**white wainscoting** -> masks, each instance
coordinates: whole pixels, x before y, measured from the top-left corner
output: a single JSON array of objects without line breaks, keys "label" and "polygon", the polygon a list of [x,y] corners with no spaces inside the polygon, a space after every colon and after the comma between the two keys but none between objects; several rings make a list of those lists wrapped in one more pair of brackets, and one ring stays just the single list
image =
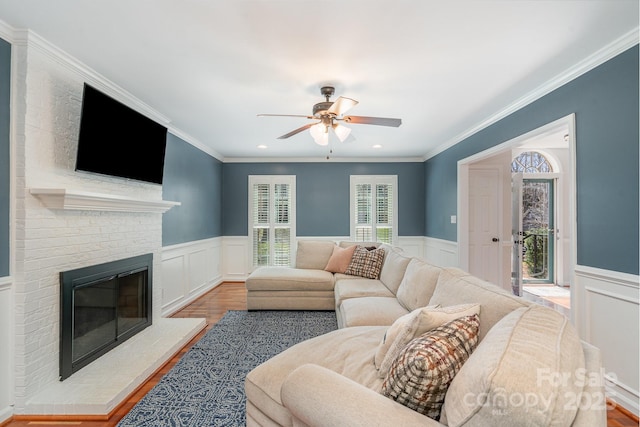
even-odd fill
[{"label": "white wainscoting", "polygon": [[222,282],[221,266],[222,252],[221,238],[211,238],[162,248],[162,307],[161,312],[163,317],[168,316],[183,307]]},{"label": "white wainscoting", "polygon": [[638,402],[640,397],[639,390],[639,299],[640,295],[639,276],[583,266],[576,266],[576,280],[572,295],[572,308],[575,312],[573,317],[581,337],[601,349],[605,373],[607,393],[615,402],[638,415],[639,411]]},{"label": "white wainscoting", "polygon": [[436,265],[443,267],[459,267],[458,252],[458,243],[454,241],[451,241],[428,237],[425,237],[425,246],[424,259],[430,263]]},{"label": "white wainscoting", "polygon": [[425,249],[425,237],[419,236],[399,236],[397,246],[401,248],[406,256],[416,257],[419,258],[424,259]]},{"label": "white wainscoting", "polygon": [[[399,236],[397,246],[404,250],[405,255],[426,259],[434,264],[446,266],[457,266],[457,243],[442,240],[426,238],[422,236]],[[248,236],[225,236],[222,241],[222,272],[224,281],[244,281],[251,271],[249,240]],[[328,240],[336,242],[350,240],[349,236],[301,236],[296,240]],[[426,253],[430,247],[433,253],[440,257],[436,259],[433,255],[431,259]]]},{"label": "white wainscoting", "polygon": [[14,329],[13,312],[13,281],[11,277],[2,277],[0,280],[0,326],[0,362],[0,376],[3,380],[0,383],[0,424],[11,417],[13,414],[14,392],[13,394],[14,374],[13,365],[14,346],[13,333]]},{"label": "white wainscoting", "polygon": [[244,281],[250,272],[249,244],[249,240],[248,236],[225,236],[222,241],[223,249],[222,266],[223,276],[225,281]]}]

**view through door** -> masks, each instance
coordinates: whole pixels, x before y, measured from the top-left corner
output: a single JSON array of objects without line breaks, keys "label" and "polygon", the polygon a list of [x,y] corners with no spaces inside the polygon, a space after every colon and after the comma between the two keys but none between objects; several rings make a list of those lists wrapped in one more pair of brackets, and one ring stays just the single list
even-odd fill
[{"label": "view through door", "polygon": [[522,203],[521,207],[523,252],[522,275],[523,284],[555,284],[554,266],[555,260],[554,196],[554,179],[524,179],[522,189]]},{"label": "view through door", "polygon": [[[572,221],[575,216],[575,164],[573,131],[574,127],[573,116],[569,116],[458,162],[459,203],[458,214],[459,251],[460,267],[474,273],[473,269],[500,269],[501,286],[529,299],[552,306],[570,317],[570,287],[575,266],[575,226]],[[498,237],[501,242],[498,246],[498,257],[488,257],[475,249],[473,235],[478,219],[473,213],[473,200],[479,196],[476,170],[484,168],[498,166],[502,177],[499,183],[504,190],[498,190]],[[549,169],[542,169],[535,173],[530,170],[520,170],[521,186],[514,184],[516,175],[512,163],[521,155],[528,152],[534,165],[543,158],[547,159]]]}]

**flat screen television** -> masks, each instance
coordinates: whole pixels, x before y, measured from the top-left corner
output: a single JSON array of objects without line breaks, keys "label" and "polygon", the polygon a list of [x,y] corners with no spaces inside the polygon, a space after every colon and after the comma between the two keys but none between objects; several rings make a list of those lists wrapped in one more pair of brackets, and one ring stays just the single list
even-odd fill
[{"label": "flat screen television", "polygon": [[84,171],[154,183],[162,184],[166,143],[167,128],[85,83],[84,87],[76,163],[76,171]]}]

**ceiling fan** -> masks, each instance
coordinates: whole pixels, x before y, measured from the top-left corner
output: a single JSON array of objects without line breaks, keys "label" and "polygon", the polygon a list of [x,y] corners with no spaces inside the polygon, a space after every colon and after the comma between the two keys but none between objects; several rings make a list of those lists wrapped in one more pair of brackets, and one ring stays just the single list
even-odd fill
[{"label": "ceiling fan", "polygon": [[258,114],[258,116],[285,117],[302,117],[316,121],[305,125],[277,138],[280,139],[286,139],[308,129],[314,140],[317,144],[325,146],[329,144],[329,128],[333,131],[341,142],[345,142],[351,139],[355,139],[351,134],[351,129],[340,123],[377,125],[382,126],[399,127],[402,123],[401,119],[359,116],[345,116],[344,114],[359,102],[350,98],[340,96],[334,101],[329,100],[331,96],[335,94],[335,88],[331,86],[323,86],[320,91],[327,101],[317,103],[313,107],[313,115]]}]

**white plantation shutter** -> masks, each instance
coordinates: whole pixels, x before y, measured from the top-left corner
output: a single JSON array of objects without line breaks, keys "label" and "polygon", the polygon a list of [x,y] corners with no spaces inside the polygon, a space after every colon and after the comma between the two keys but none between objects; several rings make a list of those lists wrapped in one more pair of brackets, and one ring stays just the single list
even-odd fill
[{"label": "white plantation shutter", "polygon": [[283,266],[290,266],[292,258],[291,250],[295,236],[295,176],[249,176],[249,224],[251,240],[252,256],[252,263],[253,267],[270,265]]},{"label": "white plantation shutter", "polygon": [[253,261],[254,265],[270,265],[270,255],[269,244],[270,238],[269,234],[270,229],[269,212],[270,184],[252,184],[253,211],[252,214],[253,222],[252,227],[253,241],[252,245],[253,251]]},{"label": "white plantation shutter", "polygon": [[393,240],[393,230],[394,232],[393,221],[394,216],[393,209],[393,186],[390,184],[376,184],[376,240],[380,242],[391,244]]},{"label": "white plantation shutter", "polygon": [[273,246],[274,260],[273,265],[282,266],[287,266],[291,264],[291,226],[290,222],[291,214],[291,184],[274,184],[274,204],[275,210],[274,233],[274,248]]},{"label": "white plantation shutter", "polygon": [[397,238],[397,191],[397,176],[376,176],[360,175],[351,177],[351,213],[352,217],[351,224],[351,238],[356,241],[374,241],[392,244]]},{"label": "white plantation shutter", "polygon": [[356,184],[355,189],[355,241],[372,241],[373,237],[372,204],[373,197],[371,184],[365,183],[361,184]]}]

